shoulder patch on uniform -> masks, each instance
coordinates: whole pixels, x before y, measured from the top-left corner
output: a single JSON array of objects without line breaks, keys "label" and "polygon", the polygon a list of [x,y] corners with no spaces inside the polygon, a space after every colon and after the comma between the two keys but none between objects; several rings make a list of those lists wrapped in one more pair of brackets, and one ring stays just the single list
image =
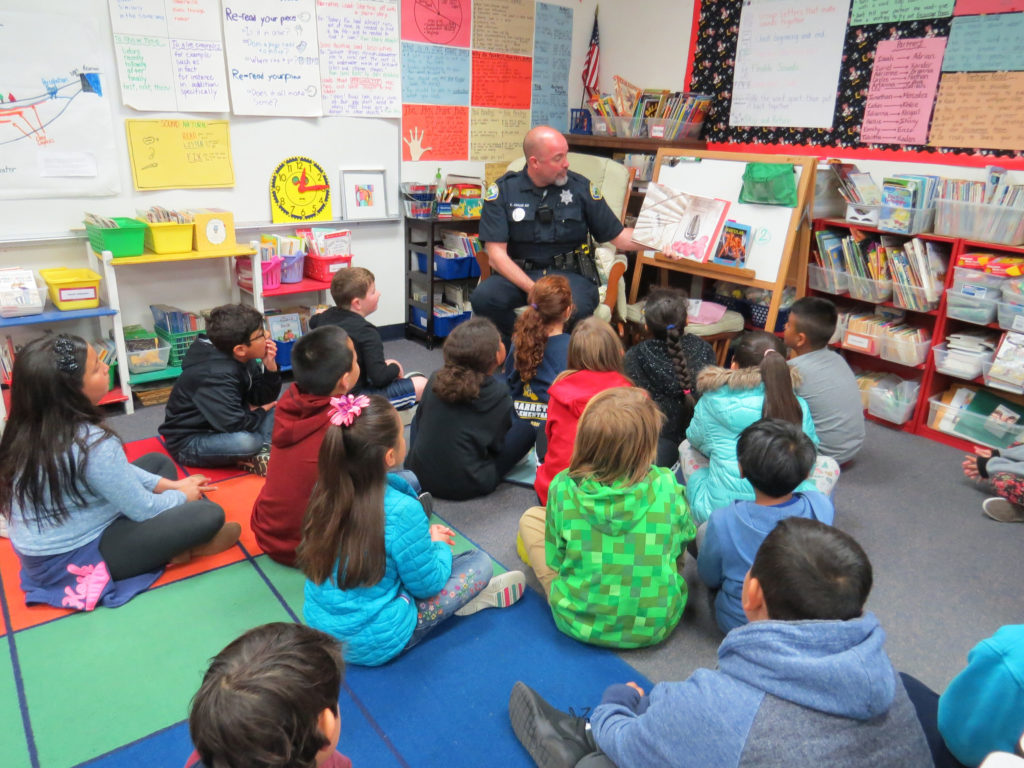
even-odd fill
[{"label": "shoulder patch on uniform", "polygon": [[590,187],[590,194],[593,200],[601,200],[603,196],[602,195],[601,191],[597,185],[591,182]]},{"label": "shoulder patch on uniform", "polygon": [[499,189],[496,183],[492,183],[488,188],[486,192],[485,199],[487,201],[493,201],[498,199],[499,193]]}]

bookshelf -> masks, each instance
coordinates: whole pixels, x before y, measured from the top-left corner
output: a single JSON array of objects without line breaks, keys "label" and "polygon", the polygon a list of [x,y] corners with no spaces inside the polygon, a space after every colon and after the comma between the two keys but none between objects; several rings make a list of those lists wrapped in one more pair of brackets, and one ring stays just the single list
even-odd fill
[{"label": "bookshelf", "polygon": [[[909,420],[902,424],[895,424],[865,412],[866,418],[903,431],[914,434],[970,452],[974,442],[934,428],[931,398],[937,398],[954,383],[964,383],[992,393],[1003,399],[1024,406],[1024,396],[988,386],[982,376],[965,379],[936,368],[935,348],[943,344],[948,334],[971,329],[988,328],[997,336],[1005,330],[997,321],[981,323],[949,316],[949,296],[955,282],[955,268],[961,256],[968,253],[981,252],[999,255],[1024,257],[1024,248],[924,233],[913,235],[899,235],[837,219],[815,219],[814,231],[829,229],[839,232],[862,232],[896,237],[905,242],[913,238],[941,245],[949,251],[949,264],[938,305],[933,309],[912,310],[901,307],[890,299],[875,301],[852,296],[847,292],[838,294],[814,285],[814,274],[810,275],[808,293],[822,296],[833,300],[840,312],[852,310],[866,310],[875,305],[903,309],[906,313],[906,324],[928,330],[931,336],[923,361],[912,365],[836,344],[851,366],[863,370],[893,373],[903,378],[919,382],[920,386],[917,403]],[[818,250],[816,240],[811,247]]]}]

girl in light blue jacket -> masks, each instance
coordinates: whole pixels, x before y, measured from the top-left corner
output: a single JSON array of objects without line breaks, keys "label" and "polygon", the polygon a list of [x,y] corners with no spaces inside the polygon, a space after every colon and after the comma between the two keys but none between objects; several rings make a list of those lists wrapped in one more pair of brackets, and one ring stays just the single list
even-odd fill
[{"label": "girl in light blue jacket", "polygon": [[[699,524],[707,521],[713,511],[739,500],[754,500],[754,488],[740,474],[736,448],[740,432],[762,418],[776,418],[788,421],[800,427],[817,446],[818,440],[807,403],[793,392],[800,373],[786,364],[786,349],[782,339],[762,330],[744,333],[735,347],[731,369],[708,366],[697,376],[697,387],[701,395],[680,450],[680,461],[686,485],[686,496],[695,522]],[[833,459],[819,455],[809,478],[798,486],[797,491],[816,490],[829,495],[838,477],[840,469]]]},{"label": "girl in light blue jacket", "polygon": [[318,480],[307,508],[297,560],[306,576],[304,615],[308,624],[340,639],[347,662],[370,666],[382,665],[412,646],[451,615],[467,615],[489,607],[505,607],[519,600],[526,583],[521,571],[508,572],[492,578],[492,564],[489,555],[475,548],[453,557],[454,531],[440,524],[431,525],[411,485],[390,470],[401,466],[406,453],[403,427],[396,410],[384,396],[346,395],[330,399],[330,422],[318,457]]}]

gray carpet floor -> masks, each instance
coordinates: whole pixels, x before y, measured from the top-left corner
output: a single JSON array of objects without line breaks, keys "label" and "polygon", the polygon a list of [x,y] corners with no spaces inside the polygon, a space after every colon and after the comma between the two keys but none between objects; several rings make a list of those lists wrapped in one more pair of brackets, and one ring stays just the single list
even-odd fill
[{"label": "gray carpet floor", "polygon": [[[967,651],[1002,625],[1022,622],[1021,588],[1024,583],[1024,525],[995,523],[980,513],[985,493],[963,477],[960,468],[961,453],[946,446],[869,422],[865,448],[841,477],[836,491],[837,525],[857,538],[868,554],[874,567],[874,587],[867,607],[878,615],[887,633],[887,647],[894,664],[940,692],[965,663]],[[620,656],[653,681],[683,679],[698,667],[714,667],[721,635],[710,614],[706,587],[698,579],[694,561],[688,556],[684,574],[691,591],[685,616],[668,640],[653,648],[624,652]],[[435,501],[436,511],[507,567],[524,569],[533,588],[540,588],[530,569],[523,566],[515,552],[515,536],[519,515],[537,500],[533,490],[504,483],[488,497],[466,502]],[[113,415],[108,422],[126,441],[154,436],[163,417],[163,406],[140,407],[133,416]],[[419,343],[404,340],[386,343],[386,355],[401,360],[406,370],[432,371],[441,366],[441,349],[428,350]]]}]

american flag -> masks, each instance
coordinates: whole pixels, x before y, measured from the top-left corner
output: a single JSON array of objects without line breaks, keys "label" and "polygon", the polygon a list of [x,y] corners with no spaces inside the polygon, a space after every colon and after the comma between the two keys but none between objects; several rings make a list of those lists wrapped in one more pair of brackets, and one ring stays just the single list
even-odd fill
[{"label": "american flag", "polygon": [[599,68],[599,36],[597,15],[595,12],[595,18],[592,35],[585,59],[582,74],[582,80],[584,88],[588,93],[596,92],[598,88]]}]

